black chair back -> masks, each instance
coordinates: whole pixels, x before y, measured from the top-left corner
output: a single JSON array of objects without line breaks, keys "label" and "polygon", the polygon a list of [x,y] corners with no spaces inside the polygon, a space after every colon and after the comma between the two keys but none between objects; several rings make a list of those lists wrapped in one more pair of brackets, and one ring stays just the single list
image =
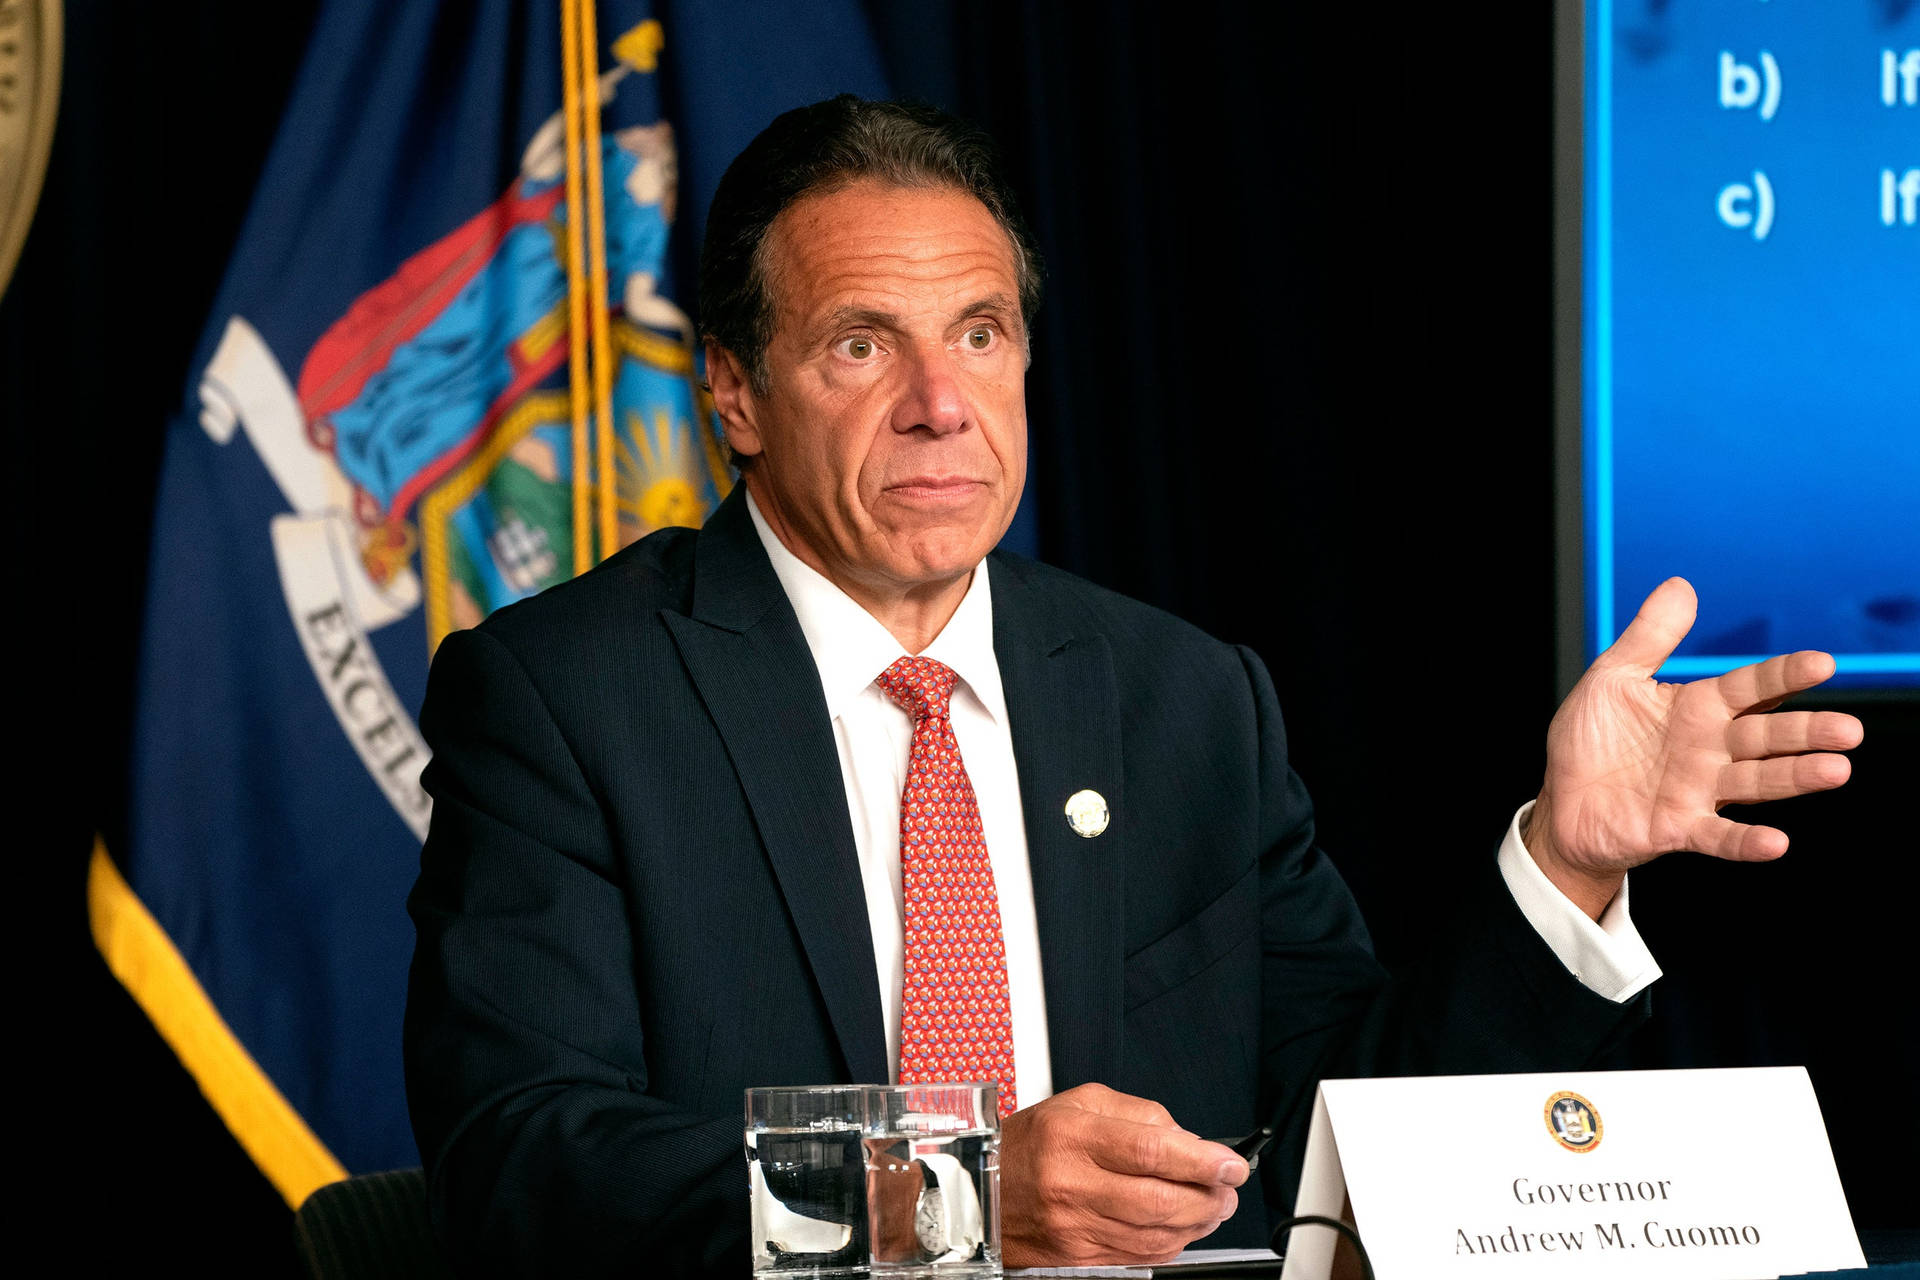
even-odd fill
[{"label": "black chair back", "polygon": [[320,1188],[301,1205],[295,1216],[295,1232],[302,1257],[313,1280],[382,1280],[387,1277],[450,1277],[450,1272],[434,1238],[428,1214],[426,1185],[423,1171],[418,1167],[352,1177]]}]

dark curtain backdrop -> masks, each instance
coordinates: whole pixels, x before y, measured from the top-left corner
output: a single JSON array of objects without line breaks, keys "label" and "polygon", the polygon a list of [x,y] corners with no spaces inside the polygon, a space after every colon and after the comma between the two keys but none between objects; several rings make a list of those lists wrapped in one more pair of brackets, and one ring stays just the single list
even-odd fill
[{"label": "dark curtain backdrop", "polygon": [[[1043,556],[1258,650],[1272,669],[1324,831],[1391,961],[1405,962],[1441,926],[1465,864],[1490,855],[1512,810],[1537,788],[1545,723],[1554,705],[1550,301],[1550,12],[1468,21],[1448,9],[1191,4],[1176,6],[872,6],[899,88],[975,117],[1007,147],[1051,271],[1028,391]],[[28,589],[15,614],[29,771],[22,777],[22,1030],[15,1056],[34,1080],[25,1165],[97,1225],[78,1246],[100,1262],[176,1257],[205,1272],[293,1273],[288,1216],[91,951],[81,891],[93,830],[115,831],[157,449],[311,21],[313,3],[127,6],[70,1],[63,112],[38,221],[0,311],[0,384],[15,470],[15,546],[27,549]],[[1916,1225],[1902,1145],[1887,1125],[1920,1074],[1910,1011],[1915,838],[1908,792],[1920,772],[1920,709],[1913,701],[1865,704],[1868,737],[1847,790],[1776,807],[1795,852],[1766,868],[1672,858],[1634,877],[1634,913],[1668,974],[1656,990],[1656,1017],[1616,1066],[1809,1065],[1858,1223],[1864,1228]],[[48,1241],[75,1248],[69,1229],[46,1222]]]}]

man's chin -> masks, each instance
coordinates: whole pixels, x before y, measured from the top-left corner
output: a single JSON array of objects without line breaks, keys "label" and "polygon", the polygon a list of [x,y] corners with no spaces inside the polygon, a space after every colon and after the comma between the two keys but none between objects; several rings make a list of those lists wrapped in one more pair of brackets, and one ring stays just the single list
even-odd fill
[{"label": "man's chin", "polygon": [[966,578],[993,548],[998,539],[987,540],[976,532],[962,538],[924,542],[914,545],[900,566],[900,579],[932,586],[947,584]]},{"label": "man's chin", "polygon": [[968,572],[996,546],[1011,521],[1013,511],[983,492],[976,501],[948,509],[912,510],[898,514],[890,523],[888,543],[900,553],[902,559],[932,577]]}]

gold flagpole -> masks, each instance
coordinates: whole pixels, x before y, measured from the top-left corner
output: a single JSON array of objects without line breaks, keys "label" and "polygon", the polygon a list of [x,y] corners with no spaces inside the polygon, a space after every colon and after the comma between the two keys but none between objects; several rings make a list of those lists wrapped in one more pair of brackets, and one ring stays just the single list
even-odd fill
[{"label": "gold flagpole", "polygon": [[[569,311],[569,390],[571,421],[573,573],[577,576],[593,564],[589,504],[591,477],[588,444],[587,285],[583,267],[585,260],[582,231],[582,110],[580,0],[561,0],[567,225],[566,263]],[[597,81],[589,75],[594,87],[594,102],[589,117],[593,120],[597,139],[598,102]]]},{"label": "gold flagpole", "polygon": [[584,114],[583,150],[585,154],[589,276],[593,390],[596,421],[596,474],[599,526],[599,555],[602,560],[617,551],[617,525],[612,404],[612,364],[605,234],[604,184],[600,126],[597,25],[594,0],[580,0],[579,45],[582,83],[594,97]]}]

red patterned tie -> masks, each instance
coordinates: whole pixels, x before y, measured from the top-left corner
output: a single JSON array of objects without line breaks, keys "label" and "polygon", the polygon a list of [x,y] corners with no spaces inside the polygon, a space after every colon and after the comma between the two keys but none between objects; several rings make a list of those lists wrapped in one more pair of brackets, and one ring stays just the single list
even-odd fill
[{"label": "red patterned tie", "polygon": [[876,684],[913,718],[913,736],[901,809],[900,842],[904,907],[904,942],[899,1083],[907,1085],[998,1079],[1001,1117],[1017,1109],[1008,981],[998,903],[976,796],[961,759],[948,710],[956,673],[935,660],[903,656],[877,677]]}]

